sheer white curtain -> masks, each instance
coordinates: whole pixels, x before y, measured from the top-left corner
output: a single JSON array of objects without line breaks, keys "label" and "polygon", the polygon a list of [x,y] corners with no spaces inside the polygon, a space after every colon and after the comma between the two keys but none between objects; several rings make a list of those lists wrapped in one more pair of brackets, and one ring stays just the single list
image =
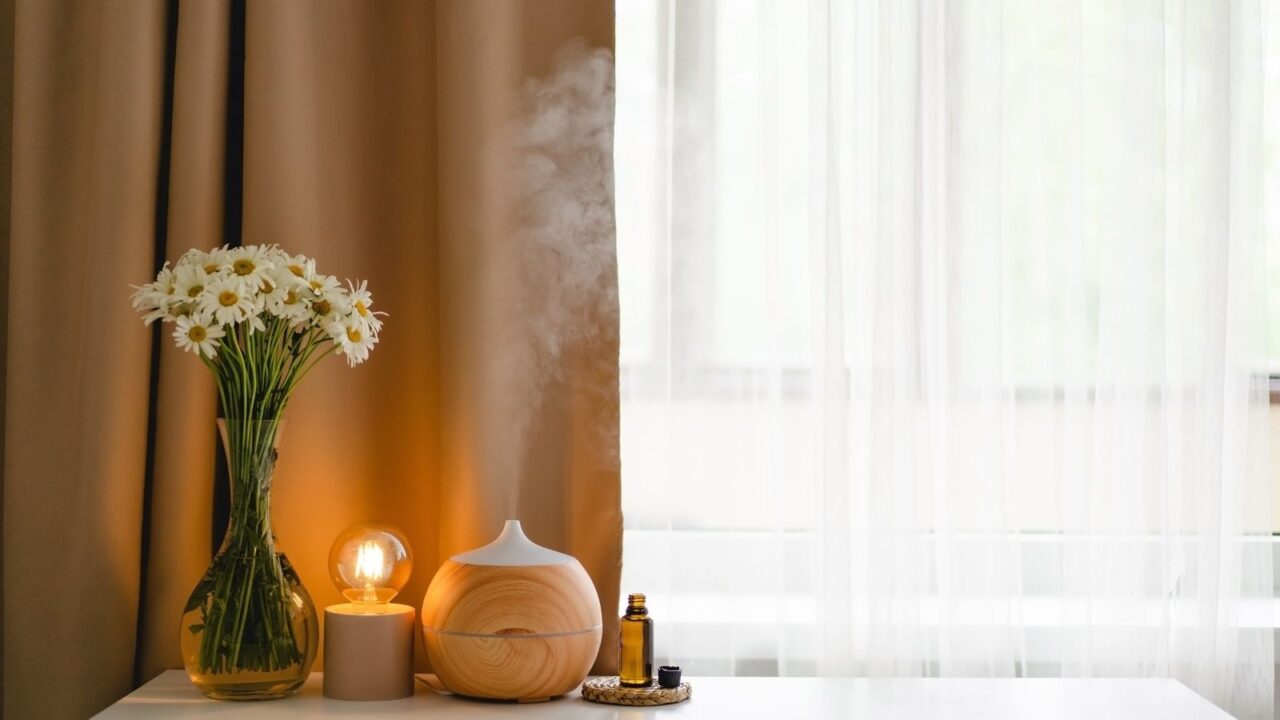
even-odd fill
[{"label": "sheer white curtain", "polygon": [[1259,2],[931,1],[618,0],[616,166],[623,353],[624,592],[646,591],[658,628],[658,659],[679,662],[689,673],[935,676],[1173,676],[1242,717],[1271,716],[1273,694],[1272,563],[1267,435],[1265,210],[1276,203],[1265,180],[1264,132],[1280,143],[1273,88],[1275,13]]}]

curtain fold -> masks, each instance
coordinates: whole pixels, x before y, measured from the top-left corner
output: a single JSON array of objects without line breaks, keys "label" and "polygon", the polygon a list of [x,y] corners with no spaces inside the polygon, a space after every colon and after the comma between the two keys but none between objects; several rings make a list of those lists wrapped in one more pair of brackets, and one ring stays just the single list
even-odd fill
[{"label": "curtain fold", "polygon": [[1177,678],[1238,716],[1271,717],[1274,693],[1271,473],[1267,468],[1266,311],[1263,158],[1280,135],[1263,109],[1263,74],[1274,76],[1277,44],[1265,3],[924,1],[706,2],[655,1],[618,4],[618,176],[627,588],[648,589],[653,616],[667,619],[657,650],[695,673],[916,676],[1149,676]]},{"label": "curtain fold", "polygon": [[8,314],[4,478],[4,715],[73,717],[91,714],[132,684],[141,573],[141,535],[149,402],[150,336],[118,301],[131,283],[153,271],[166,43],[164,2],[143,2],[78,8],[46,3],[16,3],[13,28],[13,133],[7,306],[24,308]]},{"label": "curtain fold", "polygon": [[[212,543],[220,542],[211,505],[217,493],[214,477],[216,394],[207,370],[180,350],[161,332],[151,351],[159,357],[151,379],[153,426],[148,488],[140,501],[149,508],[146,534],[140,538],[145,553],[135,677],[143,681],[174,662],[171,609],[184,607],[189,593],[203,574]],[[178,256],[191,247],[214,247],[238,239],[238,223],[226,223],[227,192],[239,193],[240,177],[227,182],[228,95],[233,91],[229,69],[232,28],[231,2],[186,3],[166,20],[174,27],[167,168],[168,187],[156,191],[165,198],[163,245],[157,245],[154,263]],[[233,114],[230,124],[239,125],[239,118]]]},{"label": "curtain fold", "polygon": [[[324,271],[366,280],[390,318],[373,361],[352,371],[336,360],[323,364],[300,388],[288,413],[272,506],[279,540],[319,607],[340,601],[326,568],[328,544],[350,522],[377,518],[404,528],[415,551],[415,571],[399,600],[418,606],[437,565],[448,555],[491,540],[509,513],[513,480],[495,478],[494,455],[523,452],[517,511],[534,540],[580,557],[597,585],[606,619],[615,615],[621,539],[616,435],[597,428],[616,421],[616,310],[587,305],[578,321],[592,328],[566,347],[560,373],[529,406],[536,433],[525,447],[495,442],[506,406],[493,406],[489,339],[478,325],[509,296],[493,291],[489,258],[511,249],[510,198],[520,191],[500,163],[528,81],[553,70],[556,51],[577,37],[589,47],[612,47],[612,3],[562,0],[531,10],[521,1],[250,3],[235,1],[64,5],[18,1],[13,6],[13,58],[11,213],[4,238],[9,262],[4,390],[3,657],[5,716],[81,717],[100,709],[165,668],[180,667],[177,626],[182,607],[220,540],[213,389],[203,367],[142,326],[128,305],[128,287],[186,248],[232,243],[275,243],[315,257]],[[597,668],[608,669],[617,648],[605,642]]]}]

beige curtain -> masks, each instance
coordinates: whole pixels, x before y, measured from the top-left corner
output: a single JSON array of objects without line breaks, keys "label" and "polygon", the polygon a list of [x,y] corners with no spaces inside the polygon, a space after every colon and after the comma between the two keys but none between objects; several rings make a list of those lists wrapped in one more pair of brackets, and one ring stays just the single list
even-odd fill
[{"label": "beige curtain", "polygon": [[[415,550],[415,572],[401,599],[416,606],[442,559],[495,536],[510,509],[492,463],[512,447],[496,442],[482,357],[494,350],[482,322],[504,295],[493,286],[492,261],[510,241],[501,136],[519,102],[522,82],[549,71],[556,49],[575,37],[594,47],[612,46],[613,6],[608,0],[297,1],[61,3],[7,0],[0,4],[0,69],[0,229],[0,290],[6,290],[0,364],[3,374],[3,710],[6,717],[84,717],[166,668],[179,667],[177,624],[183,602],[205,568],[220,530],[215,476],[214,393],[205,369],[144,328],[128,305],[128,284],[145,281],[160,258],[225,242],[274,243],[317,257],[325,272],[368,279],[389,324],[370,362],[353,370],[331,360],[304,383],[290,408],[272,504],[277,536],[320,608],[340,600],[325,569],[329,542],[357,519],[379,518],[405,529]],[[579,557],[596,582],[606,619],[617,606],[621,542],[617,456],[617,309],[606,305],[583,312],[580,323],[599,325],[566,351],[564,370],[542,396],[523,468],[517,511],[533,539]],[[616,647],[606,640],[596,670],[609,670]]]}]

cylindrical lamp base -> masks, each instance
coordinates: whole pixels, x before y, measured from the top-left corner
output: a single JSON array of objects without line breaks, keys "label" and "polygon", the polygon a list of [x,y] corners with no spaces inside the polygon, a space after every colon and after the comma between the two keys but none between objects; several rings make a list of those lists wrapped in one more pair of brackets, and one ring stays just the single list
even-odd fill
[{"label": "cylindrical lamp base", "polygon": [[369,606],[348,603],[330,606],[325,609],[323,693],[326,697],[343,700],[368,701],[389,700],[411,696],[414,692],[413,667],[413,651],[415,631],[415,611],[412,607],[393,603]]}]

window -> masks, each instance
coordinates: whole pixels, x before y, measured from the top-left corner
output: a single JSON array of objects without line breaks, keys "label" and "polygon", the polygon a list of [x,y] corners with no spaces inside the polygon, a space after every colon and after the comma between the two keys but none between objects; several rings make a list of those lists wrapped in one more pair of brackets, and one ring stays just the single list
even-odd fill
[{"label": "window", "polygon": [[[1266,84],[1249,85],[1262,62],[1254,18],[1215,4],[1190,4],[1174,12],[1128,3],[639,2],[618,3],[616,174],[622,333],[624,592],[646,592],[663,632],[657,649],[695,674],[1174,675],[1212,661],[1193,649],[1230,635],[1242,666],[1271,669],[1271,515],[1265,452],[1266,416],[1266,368],[1280,366],[1280,205],[1276,155],[1280,115],[1276,32],[1266,33]],[[1229,598],[1231,620],[1200,624],[1197,603],[1209,595]],[[1228,217],[1262,217],[1266,242]],[[1190,680],[1212,698],[1237,691]]]}]

